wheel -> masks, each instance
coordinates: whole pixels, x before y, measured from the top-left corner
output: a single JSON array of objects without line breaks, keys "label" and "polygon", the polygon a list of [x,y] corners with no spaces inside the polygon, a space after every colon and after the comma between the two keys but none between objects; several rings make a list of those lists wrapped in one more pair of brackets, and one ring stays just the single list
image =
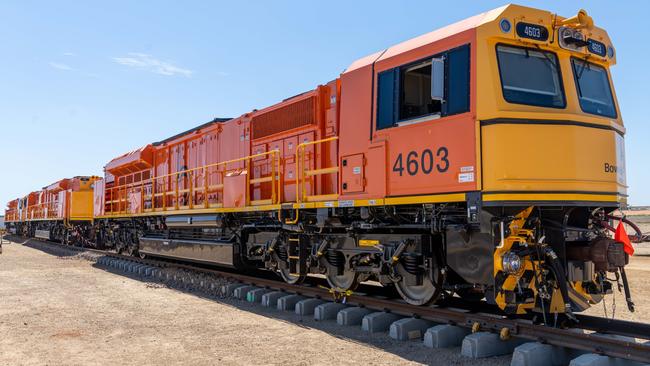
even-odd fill
[{"label": "wheel", "polygon": [[279,273],[282,278],[286,283],[291,284],[299,284],[303,282],[306,276],[302,275],[299,275],[291,274],[289,268],[284,268],[286,269],[279,269]]},{"label": "wheel", "polygon": [[396,283],[395,286],[401,297],[408,303],[412,305],[430,305],[436,301],[440,290],[426,277],[423,281],[422,285],[409,285],[403,280]]},{"label": "wheel", "polygon": [[[331,288],[337,291],[342,292],[349,290],[353,291],[358,287],[359,283],[359,274],[352,270],[346,269],[342,275],[337,274],[328,272],[326,275],[327,282]],[[337,270],[333,267],[329,267],[332,271]]]},{"label": "wheel", "polygon": [[276,246],[276,250],[272,253],[272,262],[276,264],[277,272],[284,281],[289,284],[299,284],[303,282],[307,275],[296,275],[291,273],[288,263],[289,257],[287,247],[283,244],[281,240],[278,240],[278,244],[273,246]]},{"label": "wheel", "polygon": [[129,245],[125,248],[124,253],[125,254],[129,256],[134,256],[135,252],[134,247],[130,245]]},{"label": "wheel", "polygon": [[[431,269],[434,272],[433,281],[427,270],[419,275],[423,276],[421,285],[409,284],[403,278],[395,283],[395,287],[402,298],[408,303],[412,305],[430,305],[436,302],[440,297],[442,293],[442,287],[444,280],[444,276],[441,272],[439,263],[436,257],[432,258],[433,262],[434,262]],[[405,274],[407,271],[403,263],[398,263],[398,272]],[[417,254],[405,253],[404,257],[409,256],[413,258],[419,257]]]}]

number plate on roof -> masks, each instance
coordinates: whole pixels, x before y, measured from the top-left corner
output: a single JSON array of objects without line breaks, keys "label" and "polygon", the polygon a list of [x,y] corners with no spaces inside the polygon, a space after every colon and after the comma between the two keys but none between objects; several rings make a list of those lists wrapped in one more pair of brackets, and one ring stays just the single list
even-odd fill
[{"label": "number plate on roof", "polygon": [[588,48],[589,52],[600,56],[603,57],[606,55],[606,51],[607,49],[605,45],[601,42],[591,39],[587,40],[588,44]]},{"label": "number plate on roof", "polygon": [[523,38],[527,38],[539,41],[547,41],[549,34],[547,29],[543,26],[535,24],[519,22],[516,26],[516,32],[519,37]]}]

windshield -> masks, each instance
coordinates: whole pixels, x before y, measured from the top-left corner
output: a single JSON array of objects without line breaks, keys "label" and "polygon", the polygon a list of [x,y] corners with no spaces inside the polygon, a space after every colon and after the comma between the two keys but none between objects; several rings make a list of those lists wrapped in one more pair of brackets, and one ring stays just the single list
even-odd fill
[{"label": "windshield", "polygon": [[557,56],[551,52],[499,45],[497,49],[498,62],[500,71],[503,95],[505,100],[512,103],[558,108],[565,108],[565,102],[564,93],[559,72]]},{"label": "windshield", "polygon": [[617,115],[606,69],[600,66],[577,59],[572,59],[572,65],[574,74],[576,81],[581,109],[587,113],[594,114],[607,117],[616,118]]}]

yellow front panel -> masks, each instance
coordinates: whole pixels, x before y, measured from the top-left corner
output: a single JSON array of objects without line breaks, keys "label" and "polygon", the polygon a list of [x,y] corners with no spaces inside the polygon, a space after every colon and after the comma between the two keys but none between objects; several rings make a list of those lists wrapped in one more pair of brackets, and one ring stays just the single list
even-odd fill
[{"label": "yellow front panel", "polygon": [[[574,201],[625,202],[626,193],[624,143],[622,135],[625,131],[620,111],[616,108],[616,119],[587,113],[580,107],[571,58],[586,59],[607,69],[616,63],[616,58],[591,54],[584,48],[578,52],[559,47],[556,21],[564,18],[551,12],[510,4],[497,14],[493,14],[477,29],[476,52],[476,110],[477,128],[480,132],[481,186],[486,201]],[[565,106],[560,108],[543,107],[506,101],[503,95],[496,45],[505,45],[550,51],[557,56],[559,75],[564,92]],[[519,22],[544,26],[550,34],[547,40],[539,41],[520,37],[514,29]],[[608,46],[613,45],[606,30],[596,27],[581,30],[584,36],[598,41]],[[502,30],[499,23],[504,20],[513,25],[509,31]],[[616,97],[611,75],[608,75],[614,101]]]},{"label": "yellow front panel", "polygon": [[506,124],[494,124],[482,127],[483,188],[484,192],[497,191],[550,191],[612,192],[622,194],[626,193],[624,166],[624,149],[622,137],[614,131],[590,127],[570,125]]},{"label": "yellow front panel", "polygon": [[91,220],[93,216],[93,191],[81,191],[79,192],[72,192],[70,200],[70,220]]}]

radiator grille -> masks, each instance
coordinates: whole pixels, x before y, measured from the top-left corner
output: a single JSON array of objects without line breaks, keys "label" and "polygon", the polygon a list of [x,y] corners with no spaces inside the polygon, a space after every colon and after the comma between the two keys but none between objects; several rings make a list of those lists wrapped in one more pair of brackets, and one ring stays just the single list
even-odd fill
[{"label": "radiator grille", "polygon": [[252,131],[254,139],[260,138],[295,128],[315,123],[315,111],[316,97],[311,97],[306,99],[292,103],[281,108],[270,111],[256,116],[252,118]]}]

